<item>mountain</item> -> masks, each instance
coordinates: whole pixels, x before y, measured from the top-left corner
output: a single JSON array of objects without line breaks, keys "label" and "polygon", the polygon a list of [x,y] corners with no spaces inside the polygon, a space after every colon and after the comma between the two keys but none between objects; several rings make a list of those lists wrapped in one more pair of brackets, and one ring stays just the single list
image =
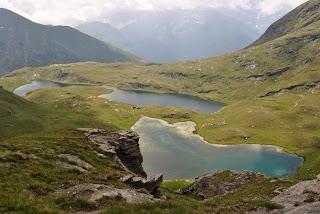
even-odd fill
[{"label": "mountain", "polygon": [[253,45],[258,45],[275,39],[283,36],[289,33],[300,30],[309,26],[309,25],[313,25],[320,20],[319,12],[320,4],[317,0],[314,0],[300,6],[286,15],[282,18],[270,26],[267,30],[258,40],[253,43]]},{"label": "mountain", "polygon": [[6,9],[0,9],[0,74],[5,74],[18,68],[29,66],[41,66],[51,64],[70,63],[84,61],[110,62],[119,61],[135,61],[137,58],[105,43],[80,32],[77,30],[70,27],[60,26],[48,26],[37,24]]},{"label": "mountain", "polygon": [[138,56],[153,62],[167,62],[200,58],[222,54],[231,51],[237,50],[253,42],[260,34],[254,23],[249,23],[250,18],[243,14],[239,14],[235,17],[230,11],[206,10],[201,11],[195,10],[173,10],[175,11],[152,12],[143,12],[127,14],[131,21],[118,29],[107,23],[95,22],[85,23],[75,27],[81,31],[108,43],[114,44],[133,53]]}]

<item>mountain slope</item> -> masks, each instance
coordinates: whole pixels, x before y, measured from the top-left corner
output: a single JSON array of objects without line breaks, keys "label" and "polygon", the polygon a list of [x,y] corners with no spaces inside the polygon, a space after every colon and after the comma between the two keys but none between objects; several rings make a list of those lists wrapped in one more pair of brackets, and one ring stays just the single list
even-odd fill
[{"label": "mountain slope", "polygon": [[51,64],[67,63],[85,61],[111,62],[118,61],[134,61],[137,59],[131,55],[121,51],[98,40],[82,33],[72,28],[63,26],[46,26],[34,23],[6,9],[0,9],[0,74],[4,74],[21,67],[32,66],[41,66]]},{"label": "mountain slope", "polygon": [[270,26],[267,30],[257,41],[252,44],[257,45],[267,42],[285,35],[299,30],[320,20],[319,12],[320,6],[320,2],[317,0],[312,0],[298,7],[276,22]]}]

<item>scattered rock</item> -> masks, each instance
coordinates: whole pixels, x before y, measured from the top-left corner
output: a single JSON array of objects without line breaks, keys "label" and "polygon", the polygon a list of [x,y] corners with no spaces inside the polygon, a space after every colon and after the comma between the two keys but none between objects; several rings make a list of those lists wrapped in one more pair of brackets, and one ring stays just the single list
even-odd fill
[{"label": "scattered rock", "polygon": [[242,64],[241,63],[241,67],[245,68],[247,70],[254,70],[257,66],[256,62],[252,61],[249,62]]},{"label": "scattered rock", "polygon": [[86,170],[81,167],[74,165],[64,162],[60,161],[57,161],[56,164],[62,168],[69,170],[72,170],[77,171],[83,173],[88,171]]},{"label": "scattered rock", "polygon": [[82,160],[76,156],[71,155],[67,154],[62,154],[57,156],[63,159],[66,159],[67,161],[75,164],[80,167],[88,170],[89,169],[93,168],[93,166],[86,162]]},{"label": "scattered rock", "polygon": [[98,145],[101,153],[114,158],[119,164],[121,166],[125,169],[131,172],[143,177],[147,177],[147,176],[142,166],[143,159],[141,153],[139,145],[139,136],[134,132],[129,131],[129,132],[124,131],[118,132],[108,133],[103,130],[95,129],[77,129],[84,132],[90,142],[92,142]]},{"label": "scattered rock", "polygon": [[278,90],[272,91],[269,92],[264,95],[260,96],[260,98],[262,98],[275,95],[280,94],[284,92],[289,92],[294,90],[303,89],[308,90],[313,89],[319,87],[320,83],[320,80],[315,81],[310,83],[304,83],[293,85],[288,87],[282,88]]},{"label": "scattered rock", "polygon": [[312,63],[313,60],[310,58],[308,58],[303,61],[303,65],[307,65],[311,63]]},{"label": "scattered rock", "polygon": [[175,72],[167,71],[163,71],[159,73],[159,75],[164,76],[168,78],[175,79],[179,79],[188,77],[188,74],[187,74],[183,72]]},{"label": "scattered rock", "polygon": [[171,113],[169,114],[163,115],[163,118],[167,118],[174,119],[172,118],[177,119],[188,119],[192,117],[187,113]]},{"label": "scattered rock", "polygon": [[88,172],[86,171],[93,168],[93,166],[86,162],[80,159],[76,156],[71,155],[67,154],[62,154],[57,156],[61,158],[62,159],[67,161],[68,162],[60,161],[55,162],[61,167],[66,169],[75,170],[81,172]]},{"label": "scattered rock", "polygon": [[278,69],[274,71],[270,71],[266,73],[266,76],[269,77],[276,77],[281,75],[287,72],[290,68],[291,67],[283,67],[285,68]]},{"label": "scattered rock", "polygon": [[207,90],[203,89],[199,89],[195,91],[200,94],[205,94],[214,93],[221,94],[223,93],[218,90],[214,89],[209,89]]},{"label": "scattered rock", "polygon": [[157,200],[152,195],[144,193],[139,192],[136,190],[122,189],[118,189],[111,186],[96,184],[82,184],[66,189],[61,189],[55,192],[54,195],[67,194],[73,197],[74,197],[91,202],[95,202],[105,197],[118,199],[126,201],[128,203],[140,203],[151,202]]},{"label": "scattered rock", "polygon": [[56,77],[55,78],[60,81],[66,80],[69,75],[71,75],[69,73],[62,69],[60,70],[58,70],[56,74]]},{"label": "scattered rock", "polygon": [[252,75],[248,76],[248,79],[251,80],[262,80],[264,76],[263,74],[254,74],[256,75]]},{"label": "scattered rock", "polygon": [[0,168],[8,168],[8,167],[12,166],[12,163],[0,163]]},{"label": "scattered rock", "polygon": [[205,199],[214,197],[219,196],[223,196],[231,193],[241,186],[249,183],[253,181],[262,180],[266,179],[267,177],[261,174],[247,171],[241,172],[226,171],[220,172],[214,174],[210,174],[196,178],[194,183],[191,186],[178,191],[178,193],[185,194],[194,193],[201,197]]},{"label": "scattered rock", "polygon": [[147,179],[140,177],[138,177],[131,175],[126,176],[121,179],[122,182],[129,185],[134,188],[136,189],[140,189],[142,188],[147,190],[150,194],[154,195],[158,193],[158,190],[163,180],[163,175],[161,174],[157,174],[159,175],[153,176]]},{"label": "scattered rock", "polygon": [[143,108],[139,106],[132,106],[132,109],[135,110],[141,110]]},{"label": "scattered rock", "polygon": [[255,74],[248,76],[248,79],[251,80],[255,81],[262,80],[266,77],[276,77],[280,76],[285,73],[291,68],[289,67],[286,67],[272,71],[269,71],[264,74]]}]

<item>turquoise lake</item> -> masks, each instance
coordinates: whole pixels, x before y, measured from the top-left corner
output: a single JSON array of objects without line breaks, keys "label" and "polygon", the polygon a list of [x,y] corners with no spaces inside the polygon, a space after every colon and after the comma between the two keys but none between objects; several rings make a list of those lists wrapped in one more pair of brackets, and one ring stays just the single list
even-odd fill
[{"label": "turquoise lake", "polygon": [[211,145],[207,143],[197,135],[183,132],[176,127],[168,124],[166,122],[150,118],[144,117],[137,122],[133,128],[140,136],[140,145],[144,160],[143,165],[148,175],[152,175],[160,173],[164,174],[165,179],[191,179],[210,172],[214,172],[222,170],[234,170],[238,171],[247,170],[262,173],[266,175],[278,177],[285,177],[294,173],[303,162],[302,158],[281,151],[275,147],[256,145],[219,146],[215,145]]}]

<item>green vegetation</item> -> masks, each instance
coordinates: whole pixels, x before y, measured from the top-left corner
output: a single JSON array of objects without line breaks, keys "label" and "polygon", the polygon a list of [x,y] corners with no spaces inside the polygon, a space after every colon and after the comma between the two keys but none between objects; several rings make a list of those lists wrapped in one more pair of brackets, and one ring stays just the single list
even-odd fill
[{"label": "green vegetation", "polygon": [[[95,145],[87,142],[83,134],[77,132],[72,130],[57,130],[59,131],[44,132],[33,134],[28,134],[22,135],[1,141],[0,148],[0,164],[6,163],[6,166],[1,165],[0,176],[1,181],[0,186],[0,213],[62,213],[82,211],[90,211],[98,209],[103,209],[107,213],[202,213],[210,213],[214,212],[231,213],[248,210],[259,207],[265,207],[272,208],[275,206],[267,201],[272,196],[275,189],[288,186],[293,183],[289,181],[279,181],[275,183],[271,183],[267,180],[259,183],[253,183],[243,187],[231,195],[204,201],[193,196],[184,196],[174,193],[179,188],[188,186],[191,182],[183,181],[169,181],[164,183],[161,192],[168,199],[161,202],[148,203],[131,205],[119,200],[104,198],[95,203],[85,201],[64,195],[57,195],[53,194],[56,189],[65,188],[81,183],[96,183],[110,185],[120,188],[129,188],[119,181],[119,177],[126,175],[126,172],[121,169],[111,158],[99,158],[94,151]],[[94,168],[85,173],[63,169],[56,164],[59,154],[71,154],[79,156],[83,160],[91,164]]]},{"label": "green vegetation", "polygon": [[[92,86],[73,86],[56,89],[44,89],[33,91],[24,100],[7,91],[0,89],[0,137],[0,163],[10,163],[5,168],[1,167],[0,174],[1,183],[0,202],[0,212],[41,213],[53,213],[83,210],[87,211],[102,207],[106,209],[105,213],[237,213],[263,207],[271,210],[279,207],[269,202],[274,195],[274,190],[288,187],[300,180],[315,178],[320,172],[320,124],[320,61],[319,10],[313,10],[320,4],[319,0],[314,0],[308,2],[274,25],[255,45],[243,50],[218,57],[200,60],[162,65],[118,63],[105,64],[101,63],[84,63],[20,69],[1,79],[0,84],[10,91],[19,86],[33,80],[42,79],[68,83],[90,83]],[[163,119],[169,122],[192,120],[197,123],[197,132],[210,143],[221,144],[237,144],[242,143],[275,145],[305,158],[304,164],[295,175],[286,180],[273,182],[268,181],[254,182],[243,186],[232,194],[203,201],[196,197],[178,195],[174,191],[188,185],[190,181],[166,181],[160,190],[167,197],[166,201],[145,204],[131,205],[116,200],[104,199],[94,204],[70,198],[66,196],[58,198],[49,194],[61,185],[69,186],[83,182],[92,182],[122,186],[115,178],[124,173],[110,159],[100,160],[82,135],[73,130],[79,127],[88,127],[103,128],[109,131],[121,129],[129,129],[142,115]],[[226,107],[218,112],[203,115],[184,109],[176,109],[172,107],[158,107],[152,106],[138,109],[128,105],[105,100],[97,96],[111,91],[100,86],[105,84],[127,89],[147,90],[157,92],[179,92],[226,103]],[[94,166],[95,170],[86,175],[63,171],[54,164],[58,154],[62,153],[77,154]],[[172,112],[189,117],[167,118]],[[221,174],[221,179],[228,179]]]},{"label": "green vegetation", "polygon": [[[91,127],[97,127],[115,130],[116,127],[104,121],[99,120],[99,118],[92,118],[92,115],[84,111],[71,111],[66,108],[57,108],[51,105],[36,105],[36,104],[21,98],[11,93],[4,90],[0,90],[0,113],[1,117],[0,130],[0,139],[24,133],[34,133],[45,130],[54,130],[66,128]],[[86,107],[80,106],[78,108],[84,108]]]}]

